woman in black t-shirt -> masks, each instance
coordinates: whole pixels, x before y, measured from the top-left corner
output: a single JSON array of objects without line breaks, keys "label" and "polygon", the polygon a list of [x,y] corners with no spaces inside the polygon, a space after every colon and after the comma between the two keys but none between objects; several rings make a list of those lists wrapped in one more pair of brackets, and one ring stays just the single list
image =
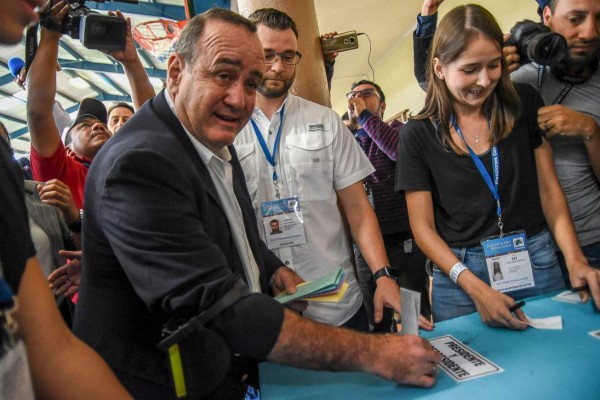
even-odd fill
[{"label": "woman in black t-shirt", "polygon": [[[509,307],[518,299],[563,288],[563,283],[548,225],[552,231],[562,251],[570,256],[567,261],[573,286],[589,284],[600,307],[600,272],[590,268],[577,241],[565,199],[555,174],[551,146],[538,132],[537,109],[543,105],[538,93],[529,86],[513,86],[502,54],[503,34],[493,16],[480,5],[465,5],[451,10],[440,23],[432,44],[426,103],[422,111],[402,129],[399,143],[396,190],[405,190],[412,232],[418,244],[435,265],[432,303],[434,319],[438,321],[478,311],[486,324],[517,329],[527,328],[526,319],[522,311],[510,312]],[[493,262],[502,263],[503,279],[493,281]],[[489,253],[487,260],[480,242],[485,242]],[[501,234],[505,236],[495,241],[485,240]],[[527,247],[530,258],[524,251]]]}]

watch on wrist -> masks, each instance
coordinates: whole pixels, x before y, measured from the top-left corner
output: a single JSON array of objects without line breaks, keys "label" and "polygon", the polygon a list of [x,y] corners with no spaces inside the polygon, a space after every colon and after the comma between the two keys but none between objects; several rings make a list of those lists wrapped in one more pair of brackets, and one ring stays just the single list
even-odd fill
[{"label": "watch on wrist", "polygon": [[79,209],[79,218],[74,222],[70,222],[66,223],[66,224],[70,231],[77,233],[81,232],[83,213],[83,209]]},{"label": "watch on wrist", "polygon": [[377,281],[378,278],[385,276],[390,278],[396,281],[396,277],[392,273],[391,267],[387,266],[385,266],[376,271],[373,275],[373,281]]}]

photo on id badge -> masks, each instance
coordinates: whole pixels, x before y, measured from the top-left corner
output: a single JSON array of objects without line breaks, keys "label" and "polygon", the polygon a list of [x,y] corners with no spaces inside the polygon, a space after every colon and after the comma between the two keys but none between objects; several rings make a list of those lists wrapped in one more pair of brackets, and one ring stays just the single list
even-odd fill
[{"label": "photo on id badge", "polygon": [[292,197],[261,203],[261,213],[263,222],[265,239],[268,249],[275,249],[297,245],[306,243],[306,237],[304,229],[304,221],[298,197]]},{"label": "photo on id badge", "polygon": [[505,293],[526,288],[535,286],[532,267],[527,245],[527,239],[524,231],[516,231],[505,235],[489,237],[481,241],[485,256],[491,287],[494,289]]}]

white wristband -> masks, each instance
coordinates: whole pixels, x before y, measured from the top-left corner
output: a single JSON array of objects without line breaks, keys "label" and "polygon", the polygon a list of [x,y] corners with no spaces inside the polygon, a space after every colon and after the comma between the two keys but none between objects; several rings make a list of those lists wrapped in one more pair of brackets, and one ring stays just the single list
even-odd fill
[{"label": "white wristband", "polygon": [[450,271],[449,275],[452,281],[456,284],[457,284],[457,280],[459,276],[463,271],[464,271],[469,269],[461,262],[459,262],[454,265]]}]

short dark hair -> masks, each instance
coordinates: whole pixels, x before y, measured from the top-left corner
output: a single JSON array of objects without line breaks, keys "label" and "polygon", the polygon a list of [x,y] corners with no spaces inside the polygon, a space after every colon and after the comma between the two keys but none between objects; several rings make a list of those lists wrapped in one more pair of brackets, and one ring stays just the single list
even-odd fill
[{"label": "short dark hair", "polygon": [[284,12],[273,8],[262,8],[254,11],[248,18],[257,25],[262,24],[269,28],[282,31],[284,30],[291,29],[297,38],[299,36],[296,24],[290,16]]},{"label": "short dark hair", "polygon": [[242,26],[247,28],[249,32],[256,33],[256,26],[246,18],[230,10],[222,8],[213,8],[203,13],[197,15],[188,21],[179,38],[176,45],[175,52],[181,55],[186,62],[189,63],[192,68],[198,54],[197,47],[197,43],[202,35],[207,22],[213,20],[220,21],[236,25]]},{"label": "short dark hair", "polygon": [[135,111],[133,107],[129,104],[126,102],[116,102],[108,108],[107,114],[109,117],[111,113],[114,109],[119,108],[125,108],[129,109],[132,113],[135,113]]},{"label": "short dark hair", "polygon": [[6,140],[9,145],[11,144],[11,140],[10,135],[6,127],[2,121],[0,121],[0,131],[2,131],[2,136],[6,136]]},{"label": "short dark hair", "polygon": [[361,80],[357,82],[354,82],[351,86],[351,90],[360,85],[367,84],[373,86],[377,92],[379,96],[382,103],[385,103],[385,96],[380,86],[377,84],[369,80]]}]

